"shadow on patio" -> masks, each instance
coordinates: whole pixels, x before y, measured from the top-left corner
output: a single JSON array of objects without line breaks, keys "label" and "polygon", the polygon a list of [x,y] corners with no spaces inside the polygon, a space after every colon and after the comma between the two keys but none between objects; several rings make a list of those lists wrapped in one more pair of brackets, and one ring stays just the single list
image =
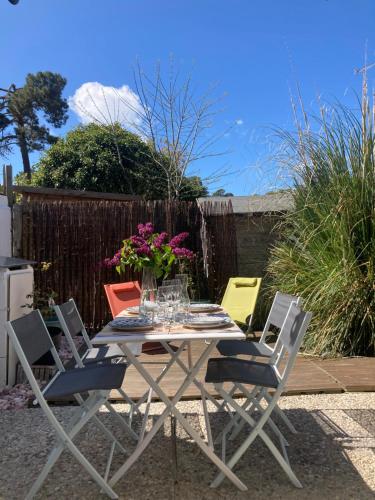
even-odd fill
[{"label": "shadow on patio", "polygon": [[[291,465],[304,486],[303,491],[294,488],[260,439],[256,440],[237,465],[235,471],[248,487],[250,491],[242,493],[226,480],[217,490],[211,490],[208,485],[215,475],[216,469],[189,439],[182,428],[177,425],[177,472],[174,477],[171,457],[172,444],[169,421],[154,439],[149,447],[128,473],[115,487],[115,491],[124,499],[170,499],[270,498],[313,499],[328,496],[335,498],[373,498],[374,494],[371,483],[375,460],[369,460],[368,453],[372,457],[375,444],[374,411],[353,404],[344,409],[307,409],[299,407],[284,410],[300,432],[293,436],[284,429],[290,445],[289,454]],[[44,464],[55,437],[40,410],[30,410],[1,412],[0,416],[3,440],[1,461],[0,492],[3,499],[22,499]],[[37,498],[67,498],[71,499],[102,498],[97,487],[70,454],[64,452],[49,476]],[[84,453],[103,472],[110,446],[95,425],[90,423],[78,437],[77,442]],[[202,434],[204,419],[198,402],[181,402],[179,408],[188,418],[191,424]],[[133,444],[122,435],[110,415],[103,412],[100,417],[127,446]],[[225,414],[209,413],[215,434],[221,429],[227,418]],[[70,418],[72,407],[62,407],[54,409],[63,422]],[[112,467],[114,471],[122,462],[122,456],[116,453]],[[162,406],[154,404],[152,411],[154,420]],[[240,433],[235,444],[244,437]],[[123,405],[117,405],[118,410],[123,411]],[[314,396],[318,403],[320,396]],[[347,395],[335,395],[342,398]]]}]

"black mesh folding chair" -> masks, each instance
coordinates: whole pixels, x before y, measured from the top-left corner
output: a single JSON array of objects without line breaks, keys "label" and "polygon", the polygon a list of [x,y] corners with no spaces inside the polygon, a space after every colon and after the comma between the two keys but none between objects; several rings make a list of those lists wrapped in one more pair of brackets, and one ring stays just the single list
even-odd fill
[{"label": "black mesh folding chair", "polygon": [[[70,347],[75,360],[78,366],[82,366],[89,363],[95,363],[121,359],[121,357],[124,361],[124,354],[120,347],[114,344],[94,347],[83,323],[74,300],[71,299],[60,305],[55,305],[54,308],[60,324],[66,338]],[[82,355],[79,355],[76,345],[73,339],[78,336],[82,336],[86,349]]]},{"label": "black mesh folding chair", "polygon": [[[96,415],[101,406],[108,403],[107,399],[111,390],[120,388],[125,377],[126,364],[114,364],[92,365],[82,368],[77,368],[66,371],[60,359],[39,311],[34,311],[29,314],[6,324],[7,331],[23,369],[40,406],[57,435],[58,442],[49,455],[48,460],[36,481],[28,492],[27,499],[31,499],[39,490],[51,469],[58,459],[65,448],[67,448],[106,494],[111,498],[119,498],[108,484],[108,477],[115,447],[117,446],[124,454],[128,452],[107,428]],[[100,474],[73,443],[73,439],[92,417],[111,443],[110,451],[104,476]],[[57,372],[48,384],[42,390],[39,386],[30,366],[38,359],[49,351],[52,355],[57,368]],[[79,404],[66,429],[60,424],[48,404],[48,400],[54,400],[72,395]]]},{"label": "black mesh folding chair", "polygon": [[[61,305],[55,305],[54,308],[60,324],[73,355],[77,367],[82,367],[94,363],[101,363],[122,362],[126,361],[123,351],[118,345],[114,344],[103,345],[96,347],[93,345],[84,325],[74,300],[72,298]],[[131,428],[134,413],[139,412],[138,407],[130,397],[126,394],[124,390],[120,387],[118,391],[124,400],[130,405],[130,409],[128,413],[128,423]],[[74,340],[77,336],[81,336],[85,345],[85,350],[80,356]],[[122,418],[115,412],[116,417]]]},{"label": "black mesh folding chair", "polygon": [[[307,328],[311,318],[311,313],[302,311],[299,306],[292,302],[280,331],[272,356],[267,363],[228,357],[229,358],[213,358],[208,361],[207,371],[205,379],[207,383],[213,383],[217,392],[239,418],[233,418],[220,433],[222,446],[222,460],[229,468],[233,468],[258,435],[264,442],[274,456],[293,484],[297,487],[303,487],[291,468],[286,449],[286,442],[281,433],[271,419],[271,415],[276,406],[290,374]],[[250,425],[250,431],[230,459],[226,461],[226,439],[229,432],[235,427],[239,425],[239,421]],[[247,399],[242,407],[223,386],[227,382],[231,382],[246,395]],[[280,440],[281,453],[264,430],[267,423]],[[217,487],[225,477],[221,470],[210,486]],[[213,448],[212,431],[209,427],[208,434]],[[245,386],[253,385],[254,389],[250,392]],[[259,418],[255,420],[255,411],[259,413]]]},{"label": "black mesh folding chair", "polygon": [[[259,342],[240,340],[223,340],[218,343],[217,348],[221,355],[231,357],[240,356],[248,356],[253,360],[257,357],[261,357],[271,359],[275,349],[266,342],[272,334],[271,327],[274,327],[280,331],[282,327],[290,307],[291,303],[301,304],[301,297],[280,292],[276,293]],[[274,410],[283,420],[285,424],[292,433],[297,433],[296,429],[282,410],[276,405]],[[236,389],[234,386],[229,394],[233,395]],[[226,406],[223,403],[221,407]],[[238,431],[232,436],[234,437]]]},{"label": "black mesh folding chair", "polygon": [[297,296],[283,293],[281,292],[276,292],[274,299],[265,324],[263,330],[261,337],[258,342],[238,340],[222,340],[217,344],[217,348],[222,356],[228,356],[247,355],[253,357],[265,357],[270,358],[273,353],[273,349],[267,342],[268,337],[273,334],[270,330],[272,326],[281,329],[289,309],[291,303],[294,302],[299,306],[301,302],[301,298]]}]

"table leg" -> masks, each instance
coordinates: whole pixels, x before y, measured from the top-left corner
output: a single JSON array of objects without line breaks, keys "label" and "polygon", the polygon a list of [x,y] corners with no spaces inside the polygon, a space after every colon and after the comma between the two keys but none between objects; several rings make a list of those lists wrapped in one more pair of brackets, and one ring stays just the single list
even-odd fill
[{"label": "table leg", "polygon": [[[169,353],[171,357],[167,364],[163,368],[156,380],[156,383],[159,383],[165,376],[173,364],[177,359],[184,349],[187,343],[186,341],[183,341],[177,351],[173,351],[169,346],[168,343],[160,342],[163,346]],[[138,411],[140,405],[144,403],[148,399],[149,389],[139,399],[135,405]],[[121,349],[124,344],[121,344]],[[168,349],[164,346],[167,345]]]},{"label": "table leg", "polygon": [[193,365],[192,352],[191,345],[191,341],[189,341],[188,344],[187,348],[188,362],[189,369],[191,369]]},{"label": "table leg", "polygon": [[194,382],[195,378],[201,367],[215,347],[218,341],[211,341],[207,346],[197,361],[195,365],[188,373],[172,400],[168,397],[140,362],[135,357],[125,344],[122,346],[126,354],[138,371],[154,391],[164,403],[166,407],[162,414],[157,420],[151,430],[145,437],[133,453],[117,471],[109,482],[110,487],[115,485],[118,481],[135,462],[143,452],[161,427],[170,412],[174,414],[176,418],[206,455],[219,469],[225,475],[242,491],[246,491],[247,488],[223,461],[216,455],[177,409],[176,405],[179,401],[189,385]]},{"label": "table leg", "polygon": [[[196,379],[194,379],[193,382],[200,391],[200,392],[206,396],[206,398],[210,400],[215,406],[219,407],[221,406],[213,396],[207,391],[202,383]],[[189,364],[189,368],[182,362],[180,358],[176,357],[175,361],[186,374],[188,374],[191,368]],[[167,342],[161,342],[161,343],[166,350],[167,350],[172,356],[173,352]]]}]

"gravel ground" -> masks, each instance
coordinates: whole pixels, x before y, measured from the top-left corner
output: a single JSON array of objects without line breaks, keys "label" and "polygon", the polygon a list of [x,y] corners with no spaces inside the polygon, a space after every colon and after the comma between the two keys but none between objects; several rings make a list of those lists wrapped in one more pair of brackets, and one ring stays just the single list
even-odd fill
[{"label": "gravel ground", "polygon": [[[291,464],[305,488],[300,490],[293,487],[265,446],[257,439],[234,469],[249,488],[249,492],[241,493],[227,480],[216,490],[209,489],[209,484],[215,475],[215,468],[189,439],[181,427],[177,426],[177,470],[173,473],[169,420],[156,436],[149,447],[128,473],[114,488],[121,499],[208,499],[240,499],[244,498],[299,499],[375,499],[375,393],[348,393],[329,395],[291,396],[282,398],[281,405],[300,433],[293,435],[284,430],[290,444],[289,456]],[[54,435],[40,409],[0,410],[0,498],[14,500],[23,498],[45,462],[49,451],[55,442]],[[39,499],[103,499],[96,485],[70,454],[64,451],[38,495]],[[80,433],[76,441],[80,449],[100,471],[104,471],[109,445],[95,425],[91,423]],[[204,433],[203,417],[200,402],[181,402],[178,407],[200,433]],[[126,445],[131,446],[131,442],[121,432],[112,416],[103,410],[100,417]],[[213,431],[219,431],[226,420],[225,414],[215,412],[209,407]],[[55,407],[54,411],[62,423],[66,423],[75,408],[69,407]],[[154,403],[149,423],[161,412],[162,404]],[[112,471],[122,463],[122,455],[115,453]],[[127,407],[119,403],[116,410],[123,412]],[[246,434],[242,433],[234,444],[239,443]]]}]

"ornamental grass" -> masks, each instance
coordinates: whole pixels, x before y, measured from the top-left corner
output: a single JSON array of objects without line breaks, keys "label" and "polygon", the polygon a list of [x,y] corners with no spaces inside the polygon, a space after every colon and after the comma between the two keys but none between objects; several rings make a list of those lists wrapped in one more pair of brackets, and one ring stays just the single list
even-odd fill
[{"label": "ornamental grass", "polygon": [[294,170],[294,210],[286,216],[279,228],[282,236],[272,251],[268,269],[272,293],[277,290],[300,295],[303,299],[305,308],[313,312],[313,320],[305,339],[305,350],[311,353],[328,356],[349,355],[374,355],[375,345],[375,152],[374,120],[375,108],[370,102],[365,81],[357,113],[339,106],[331,108],[329,112],[322,110],[319,118],[313,121],[305,118],[303,126],[298,126],[297,135],[282,133],[286,146],[286,162]]}]

